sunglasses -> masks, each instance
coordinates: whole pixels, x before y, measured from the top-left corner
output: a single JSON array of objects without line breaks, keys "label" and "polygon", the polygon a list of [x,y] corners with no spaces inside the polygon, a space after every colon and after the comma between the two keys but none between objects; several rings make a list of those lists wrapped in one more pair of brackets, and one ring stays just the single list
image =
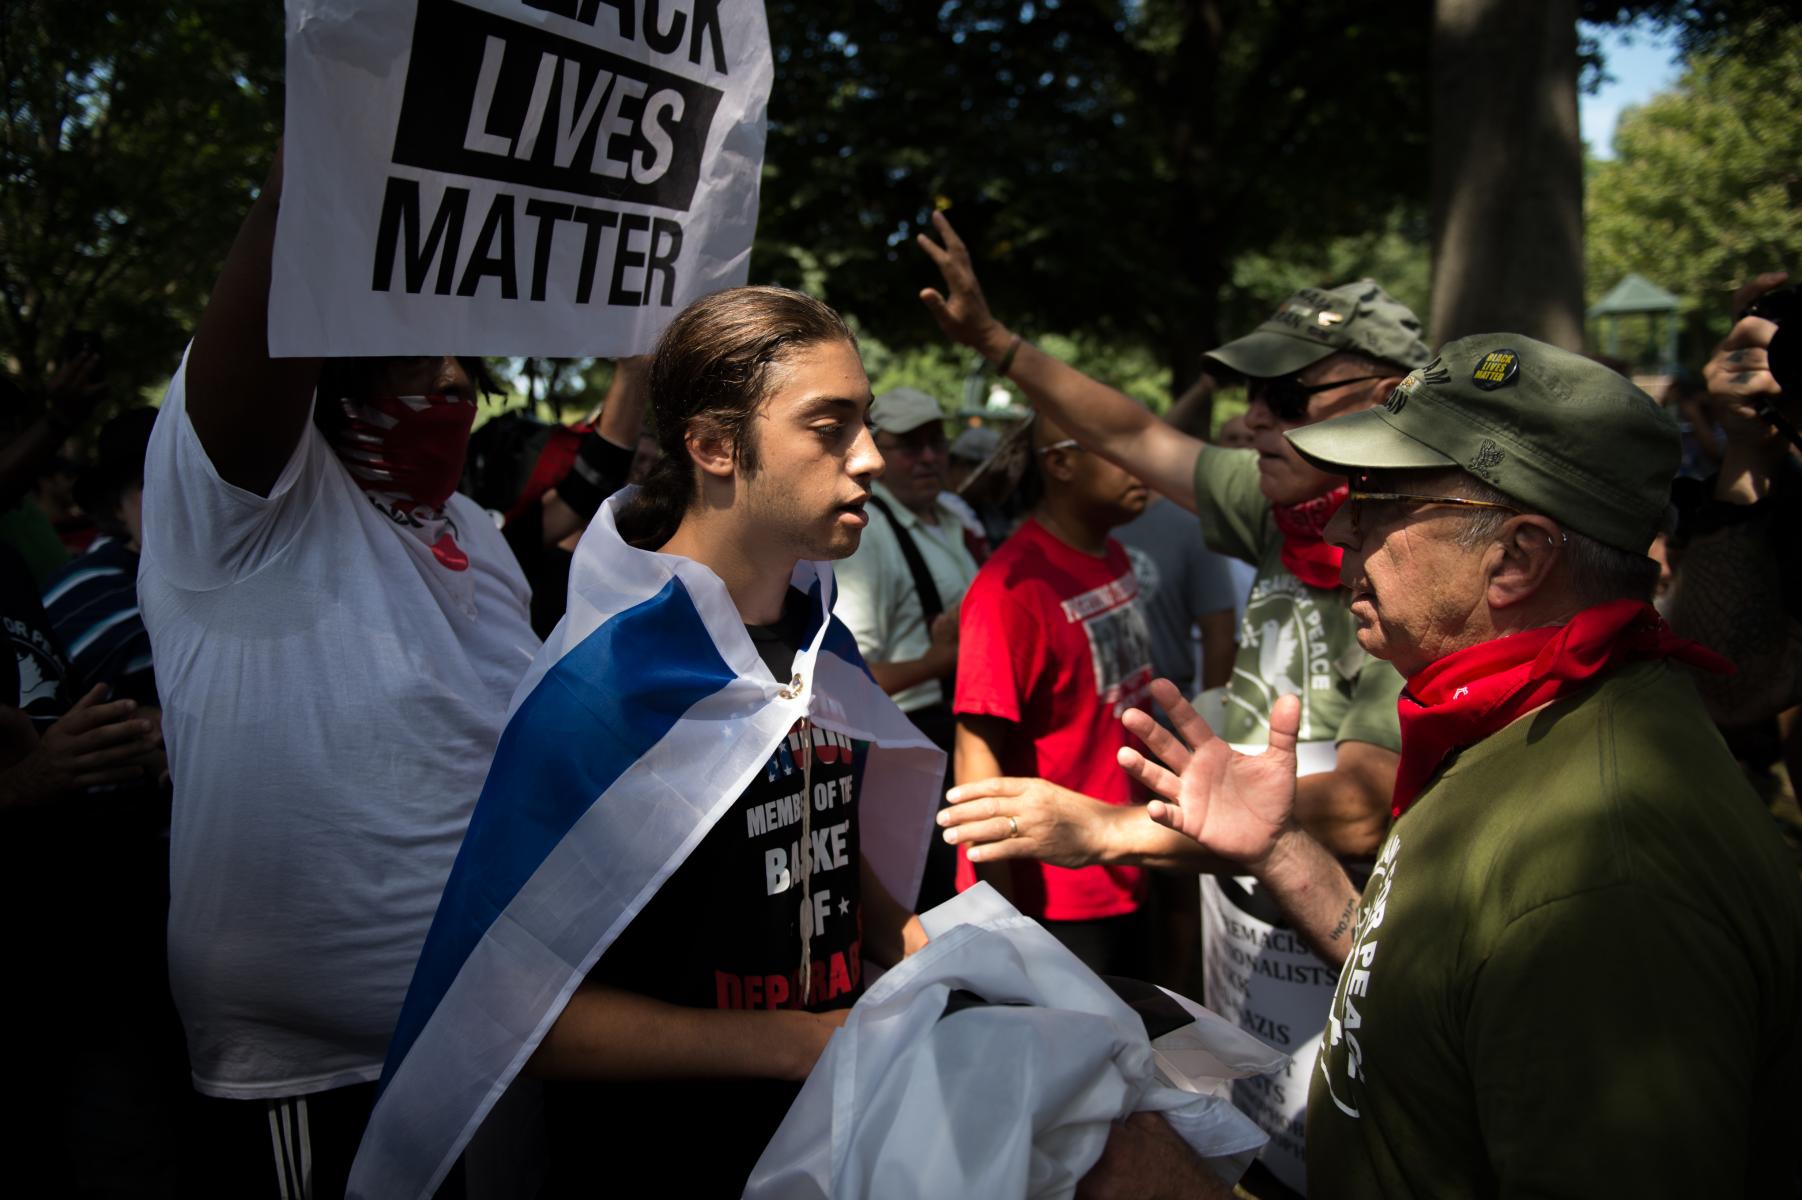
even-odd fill
[{"label": "sunglasses", "polygon": [[1421,495],[1404,493],[1350,490],[1344,505],[1353,537],[1361,539],[1365,530],[1365,506],[1372,504],[1405,504],[1418,508],[1432,506],[1454,506],[1465,510],[1494,509],[1519,514],[1521,510],[1510,505],[1458,497]]},{"label": "sunglasses", "polygon": [[1274,417],[1285,423],[1295,423],[1307,420],[1310,399],[1315,395],[1354,384],[1385,378],[1380,373],[1336,380],[1313,385],[1303,385],[1293,376],[1252,380],[1248,390],[1250,399],[1263,401]]}]

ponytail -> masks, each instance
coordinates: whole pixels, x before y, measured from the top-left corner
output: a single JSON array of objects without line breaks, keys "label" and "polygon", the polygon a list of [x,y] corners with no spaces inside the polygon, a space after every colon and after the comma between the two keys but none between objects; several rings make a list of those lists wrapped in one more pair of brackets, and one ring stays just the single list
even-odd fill
[{"label": "ponytail", "polygon": [[642,550],[657,551],[673,537],[689,504],[693,480],[692,465],[666,454],[652,467],[636,493],[615,513],[618,530],[625,543]]}]

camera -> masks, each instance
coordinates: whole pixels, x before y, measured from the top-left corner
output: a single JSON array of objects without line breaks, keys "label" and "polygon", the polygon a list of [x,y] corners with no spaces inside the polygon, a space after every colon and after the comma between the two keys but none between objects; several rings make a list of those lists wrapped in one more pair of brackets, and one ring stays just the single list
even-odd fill
[{"label": "camera", "polygon": [[1787,397],[1802,395],[1802,286],[1792,284],[1774,289],[1759,296],[1736,316],[1736,321],[1755,316],[1775,323],[1778,327],[1767,349],[1769,368],[1774,378]]}]

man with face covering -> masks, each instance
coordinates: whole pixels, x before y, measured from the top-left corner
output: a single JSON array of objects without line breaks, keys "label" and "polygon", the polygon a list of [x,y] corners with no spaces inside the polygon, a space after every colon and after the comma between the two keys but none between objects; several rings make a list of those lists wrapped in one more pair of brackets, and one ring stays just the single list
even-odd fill
[{"label": "man with face covering", "polygon": [[510,696],[539,645],[528,624],[528,587],[492,519],[455,491],[476,409],[480,362],[446,356],[355,360],[272,359],[267,350],[268,290],[282,169],[278,163],[241,229],[153,431],[145,466],[140,604],[157,663],[175,794],[171,836],[170,980],[186,1031],[194,1084],[207,1097],[206,1192],[244,1197],[341,1194],[410,975],[501,730]]}]

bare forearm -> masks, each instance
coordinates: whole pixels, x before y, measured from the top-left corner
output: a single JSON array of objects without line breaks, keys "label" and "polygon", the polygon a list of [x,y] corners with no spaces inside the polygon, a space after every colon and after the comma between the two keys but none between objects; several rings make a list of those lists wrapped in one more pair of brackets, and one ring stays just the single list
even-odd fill
[{"label": "bare forearm", "polygon": [[[1024,391],[1035,407],[1063,428],[1084,447],[1133,472],[1152,487],[1192,510],[1195,505],[1193,479],[1194,457],[1201,443],[1164,423],[1134,399],[1021,340],[1006,375]],[[1014,335],[998,324],[978,350],[993,363],[1005,355]]]},{"label": "bare forearm", "polygon": [[596,429],[598,433],[616,446],[635,450],[642,429],[648,393],[649,357],[637,356],[616,360],[613,376]]},{"label": "bare forearm", "polygon": [[1232,669],[1236,654],[1236,615],[1232,609],[1217,613],[1205,614],[1196,620],[1202,635],[1201,683],[1204,689],[1220,687],[1230,682]]},{"label": "bare forearm", "polygon": [[1730,504],[1751,505],[1769,495],[1781,467],[1786,445],[1773,435],[1760,442],[1743,436],[1729,439],[1722,456],[1714,493],[1717,499]]},{"label": "bare forearm", "polygon": [[1094,802],[1098,807],[1092,828],[1095,839],[1094,861],[1101,864],[1147,867],[1176,873],[1201,874],[1237,871],[1235,867],[1205,849],[1195,840],[1151,820],[1141,806],[1109,806]]},{"label": "bare forearm", "polygon": [[925,934],[915,914],[891,896],[865,858],[860,858],[860,882],[863,919],[863,956],[885,967],[892,967],[913,950],[925,944]]},{"label": "bare forearm", "polygon": [[956,670],[956,652],[945,652],[933,647],[920,659],[868,664],[872,676],[885,693],[894,695],[926,682],[950,677]]},{"label": "bare forearm", "polygon": [[227,481],[264,495],[271,489],[304,429],[319,370],[319,359],[271,359],[268,344],[268,307],[281,175],[277,166],[243,223],[203,313],[187,362],[187,414],[216,468]]},{"label": "bare forearm", "polygon": [[1340,966],[1350,951],[1356,928],[1359,892],[1333,854],[1306,833],[1296,830],[1281,837],[1268,859],[1251,869],[1297,932],[1322,960],[1334,967]]},{"label": "bare forearm", "polygon": [[1356,858],[1374,854],[1380,847],[1387,826],[1388,798],[1371,796],[1362,781],[1333,770],[1300,777],[1297,782],[1296,818],[1304,830],[1339,858]]},{"label": "bare forearm", "polygon": [[[956,727],[953,758],[955,783],[960,785],[1003,776],[1002,759],[1005,745],[1017,727],[999,717],[959,716]],[[1011,900],[1013,895],[1013,868],[1010,862],[972,859],[971,864],[978,878]]]},{"label": "bare forearm", "polygon": [[797,1010],[713,1010],[677,1006],[609,987],[583,986],[573,996],[532,1057],[527,1069],[540,1078],[594,1080],[757,1078],[803,1080],[824,1048],[837,1020]]},{"label": "bare forearm", "polygon": [[1216,387],[1213,377],[1204,371],[1182,395],[1173,402],[1165,414],[1164,420],[1173,427],[1195,438],[1205,440],[1210,434],[1214,395]]}]

